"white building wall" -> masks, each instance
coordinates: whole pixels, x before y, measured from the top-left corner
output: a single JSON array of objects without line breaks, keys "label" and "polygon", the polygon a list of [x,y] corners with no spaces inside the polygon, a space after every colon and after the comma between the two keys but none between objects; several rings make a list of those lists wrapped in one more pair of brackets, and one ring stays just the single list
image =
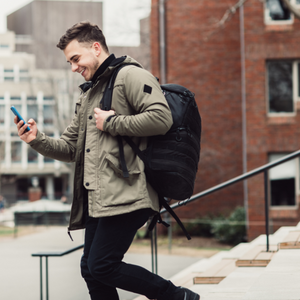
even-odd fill
[{"label": "white building wall", "polygon": [[[66,70],[35,70],[35,59],[33,55],[25,53],[15,53],[10,50],[15,48],[11,42],[8,47],[0,47],[0,102],[1,112],[4,112],[4,122],[0,120],[0,133],[1,151],[5,151],[0,156],[4,158],[0,162],[0,179],[9,176],[8,178],[30,178],[34,176],[44,178],[45,186],[45,193],[49,199],[54,199],[55,190],[54,187],[54,178],[59,178],[63,174],[69,174],[71,170],[63,163],[52,160],[34,152],[26,143],[22,142],[18,136],[16,126],[13,122],[14,116],[10,109],[12,105],[16,107],[24,119],[27,120],[32,117],[36,119],[40,131],[44,132],[48,135],[58,138],[63,129],[58,127],[56,116],[58,115],[74,117],[73,115],[63,111],[55,112],[55,99],[69,99],[75,97],[66,97],[68,89],[64,88],[68,83],[69,79],[65,78]],[[0,35],[0,45],[10,40],[13,35],[11,34],[4,38]],[[45,119],[45,105],[47,105],[47,116]],[[52,111],[53,120],[49,117]],[[62,107],[75,106],[73,105],[59,106]],[[57,81],[61,85],[54,85]],[[60,92],[60,86],[64,87]],[[63,83],[65,79],[66,84]]]}]

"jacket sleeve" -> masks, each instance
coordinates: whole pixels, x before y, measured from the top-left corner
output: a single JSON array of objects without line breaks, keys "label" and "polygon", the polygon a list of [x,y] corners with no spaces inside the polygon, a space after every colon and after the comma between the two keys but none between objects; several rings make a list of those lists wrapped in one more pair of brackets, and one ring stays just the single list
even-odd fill
[{"label": "jacket sleeve", "polygon": [[52,138],[47,136],[42,132],[38,131],[36,139],[30,142],[29,145],[35,150],[41,154],[47,157],[66,162],[74,162],[75,160],[77,139],[78,137],[78,119],[77,114],[73,119],[71,123],[65,130],[59,139]]},{"label": "jacket sleeve", "polygon": [[125,71],[127,72],[124,77],[123,91],[125,98],[137,114],[131,115],[117,115],[110,118],[108,117],[104,123],[103,130],[114,136],[119,135],[128,136],[143,137],[155,135],[163,135],[169,130],[173,123],[171,111],[165,98],[161,90],[159,83],[153,75],[144,69],[137,67],[131,67]]}]

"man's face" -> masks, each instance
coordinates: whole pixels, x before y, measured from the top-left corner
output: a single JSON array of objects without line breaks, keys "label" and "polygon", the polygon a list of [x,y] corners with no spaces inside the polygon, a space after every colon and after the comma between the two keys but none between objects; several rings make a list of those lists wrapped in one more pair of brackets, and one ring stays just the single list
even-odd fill
[{"label": "man's face", "polygon": [[63,51],[68,62],[71,64],[72,72],[78,72],[83,76],[86,81],[90,81],[100,65],[97,54],[97,50],[94,45],[90,46],[79,42],[76,40],[72,40],[67,46],[64,51]]}]

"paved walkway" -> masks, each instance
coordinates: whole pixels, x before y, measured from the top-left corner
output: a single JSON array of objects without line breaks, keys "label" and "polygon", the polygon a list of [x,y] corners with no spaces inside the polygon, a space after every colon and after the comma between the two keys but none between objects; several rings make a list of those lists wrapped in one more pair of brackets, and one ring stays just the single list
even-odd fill
[{"label": "paved walkway", "polygon": [[[68,236],[66,227],[50,227],[43,231],[13,239],[4,239],[0,240],[0,300],[40,300],[39,258],[30,256],[33,253],[44,251],[63,251],[77,246],[83,243],[83,231],[72,232],[73,243]],[[85,284],[80,274],[79,262],[83,251],[79,250],[63,257],[49,257],[49,300],[88,300],[89,298]],[[159,275],[169,278],[202,258],[198,257],[191,257],[168,255],[159,255],[158,260],[159,264],[158,271]],[[138,264],[146,268],[151,269],[151,259],[150,254],[140,254],[128,253],[125,257],[125,261],[131,263]],[[128,300],[133,299],[138,295],[119,290],[120,300]]]}]

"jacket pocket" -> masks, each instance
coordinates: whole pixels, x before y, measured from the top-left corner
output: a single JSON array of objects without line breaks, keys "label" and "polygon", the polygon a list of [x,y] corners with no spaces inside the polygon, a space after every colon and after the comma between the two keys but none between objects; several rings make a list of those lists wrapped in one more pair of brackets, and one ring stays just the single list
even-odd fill
[{"label": "jacket pocket", "polygon": [[144,192],[146,185],[145,179],[143,175],[140,170],[129,170],[129,178],[124,178],[123,173],[119,166],[119,162],[117,158],[109,154],[105,158],[105,165],[101,173],[100,179],[101,195],[101,202],[102,206],[106,206],[127,205],[133,203],[140,200],[144,198]]}]

